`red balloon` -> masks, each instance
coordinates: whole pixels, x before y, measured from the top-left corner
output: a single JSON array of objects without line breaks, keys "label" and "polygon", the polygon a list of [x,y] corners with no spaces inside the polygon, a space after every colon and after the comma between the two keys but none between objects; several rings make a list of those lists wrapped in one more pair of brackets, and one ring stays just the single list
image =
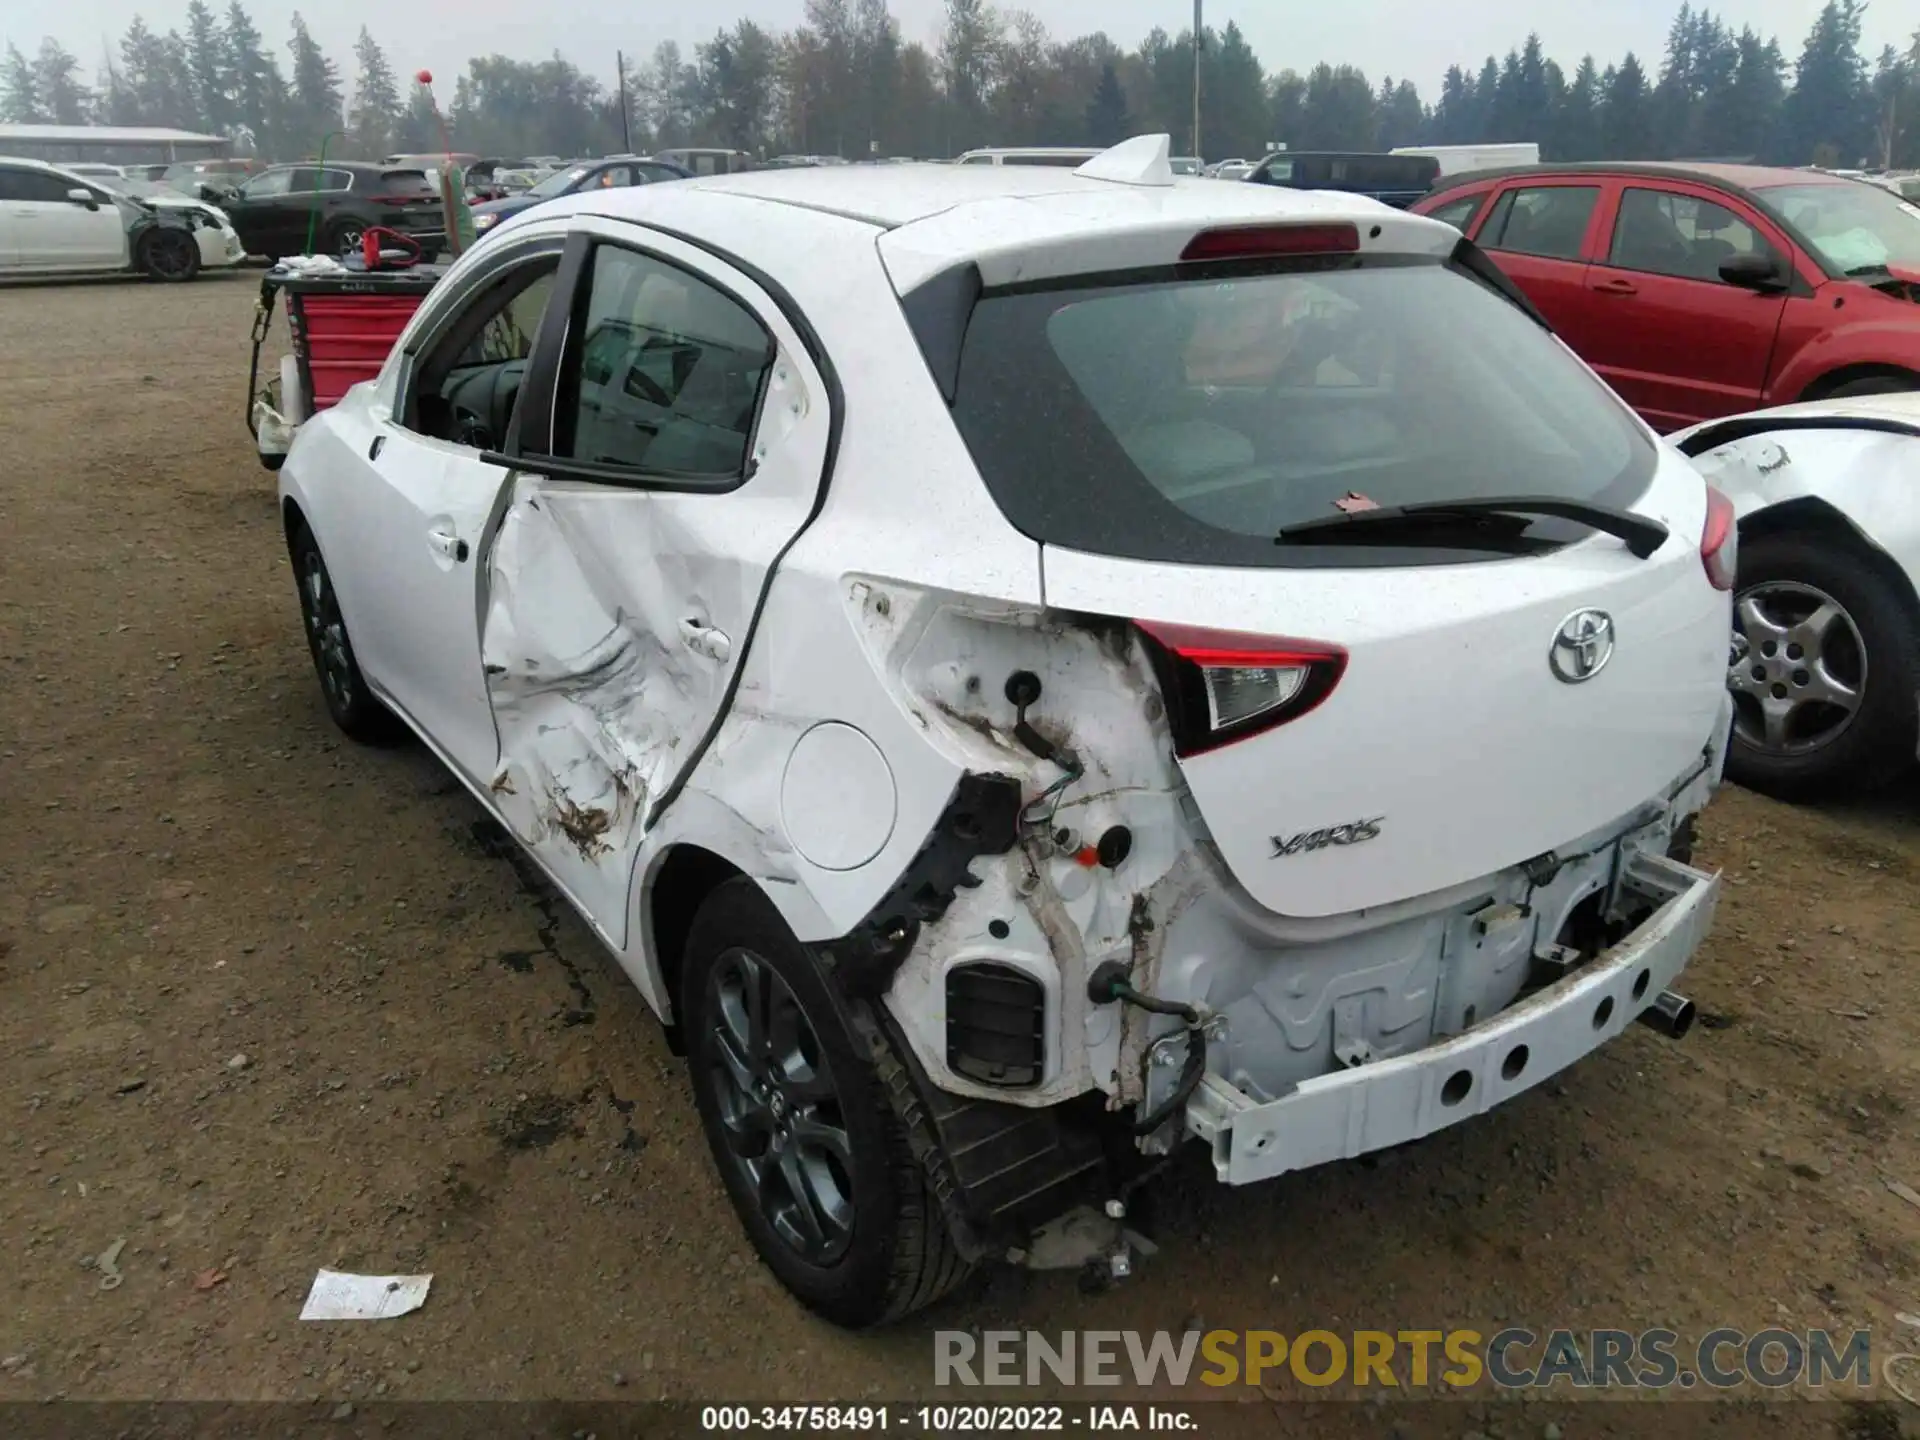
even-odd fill
[{"label": "red balloon", "polygon": [[417,71],[414,77],[419,84],[426,85],[431,85],[433,81],[433,76],[431,71],[427,69],[422,69]]}]

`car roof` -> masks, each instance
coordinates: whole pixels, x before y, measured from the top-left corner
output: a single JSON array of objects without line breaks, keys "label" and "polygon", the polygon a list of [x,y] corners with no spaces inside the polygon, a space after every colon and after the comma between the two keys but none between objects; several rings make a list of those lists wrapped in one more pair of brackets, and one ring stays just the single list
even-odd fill
[{"label": "car roof", "polygon": [[907,164],[761,170],[563,197],[540,207],[541,214],[584,213],[708,234],[722,243],[750,219],[754,233],[771,239],[784,226],[799,227],[799,211],[856,222],[864,245],[878,229],[887,270],[901,294],[953,265],[974,262],[988,284],[1006,283],[1017,270],[1025,279],[1172,262],[1195,232],[1212,227],[1295,221],[1351,221],[1385,245],[1416,253],[1446,254],[1459,237],[1451,227],[1397,210],[1363,196],[1252,185],[1228,186],[1195,177],[1174,177],[1171,184],[1137,184],[1093,178],[1064,168]]},{"label": "car roof", "polygon": [[1633,162],[1584,162],[1497,167],[1442,176],[1431,192],[1436,195],[1471,185],[1515,177],[1572,175],[1617,176],[1694,180],[1726,190],[1751,191],[1789,184],[1813,183],[1854,184],[1847,178],[1825,172],[1730,162],[1637,161]]}]

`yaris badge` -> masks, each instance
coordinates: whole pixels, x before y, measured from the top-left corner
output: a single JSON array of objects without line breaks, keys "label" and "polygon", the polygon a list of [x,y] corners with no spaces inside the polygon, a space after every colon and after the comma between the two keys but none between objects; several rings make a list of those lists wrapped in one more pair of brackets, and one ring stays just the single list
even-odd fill
[{"label": "yaris badge", "polygon": [[1556,678],[1565,683],[1576,684],[1590,680],[1605,667],[1614,650],[1614,624],[1607,612],[1594,609],[1583,609],[1568,616],[1558,628],[1549,652],[1549,665]]}]

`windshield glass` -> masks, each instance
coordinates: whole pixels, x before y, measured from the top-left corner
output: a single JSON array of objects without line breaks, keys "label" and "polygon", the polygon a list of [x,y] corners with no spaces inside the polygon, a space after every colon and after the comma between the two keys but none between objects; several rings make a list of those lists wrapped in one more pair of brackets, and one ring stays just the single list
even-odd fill
[{"label": "windshield glass", "polygon": [[1844,273],[1865,272],[1888,266],[1920,271],[1920,207],[1881,187],[1863,183],[1814,183],[1768,187],[1757,192],[1763,202],[1800,230],[1830,265]]},{"label": "windshield glass", "polygon": [[[1326,554],[1272,543],[1279,529],[1354,506],[1528,494],[1629,506],[1652,476],[1655,448],[1621,404],[1555,339],[1481,284],[1439,262],[1299,262],[1119,284],[988,293],[976,307],[966,332],[953,413],[987,485],[1013,525],[1038,540],[1104,554],[1212,565],[1324,564]],[[1533,537],[1572,540],[1585,531],[1543,519]],[[1342,550],[1343,563],[1365,563],[1356,551]]]},{"label": "windshield glass", "polygon": [[588,173],[589,167],[581,166],[557,172],[531,186],[525,193],[529,196],[540,198],[551,198],[567,193],[569,189]]}]

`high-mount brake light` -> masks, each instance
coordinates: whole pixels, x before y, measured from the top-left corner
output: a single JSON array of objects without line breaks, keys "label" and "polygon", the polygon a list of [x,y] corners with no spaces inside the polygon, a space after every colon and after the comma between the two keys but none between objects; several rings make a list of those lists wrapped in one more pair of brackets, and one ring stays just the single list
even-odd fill
[{"label": "high-mount brake light", "polygon": [[1350,223],[1326,224],[1256,225],[1209,229],[1196,234],[1181,253],[1182,262],[1194,262],[1335,253],[1353,253],[1359,250],[1358,228]]},{"label": "high-mount brake light", "polygon": [[1336,686],[1347,664],[1347,653],[1337,646],[1136,619],[1161,684],[1177,756],[1194,756],[1297,719],[1323,702]]},{"label": "high-mount brake light", "polygon": [[1718,489],[1707,486],[1707,512],[1700,545],[1700,556],[1710,583],[1718,590],[1730,591],[1734,588],[1737,568],[1738,542],[1737,518],[1731,501]]}]

